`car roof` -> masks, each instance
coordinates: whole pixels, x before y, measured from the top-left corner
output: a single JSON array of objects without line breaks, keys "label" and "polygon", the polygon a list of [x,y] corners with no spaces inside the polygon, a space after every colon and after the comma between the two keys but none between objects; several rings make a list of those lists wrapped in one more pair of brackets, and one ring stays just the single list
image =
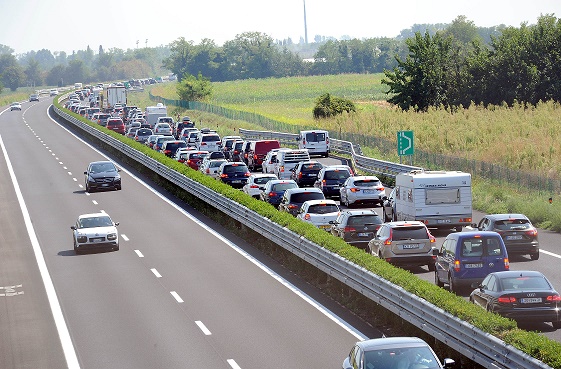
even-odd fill
[{"label": "car roof", "polygon": [[426,342],[419,338],[415,337],[385,337],[383,338],[378,338],[357,342],[357,346],[361,347],[365,351],[369,351],[373,350],[395,348],[399,347],[420,346],[429,346]]},{"label": "car roof", "polygon": [[109,217],[110,216],[106,213],[100,212],[98,213],[92,213],[82,214],[78,216],[78,219],[89,218],[94,217],[105,216]]},{"label": "car roof", "polygon": [[354,179],[351,180],[356,181],[365,180],[369,180],[376,181],[374,180],[380,181],[380,179],[376,176],[371,175],[368,175],[364,176],[359,176],[349,177]]},{"label": "car roof", "polygon": [[370,209],[363,209],[361,210],[357,209],[355,210],[345,210],[342,212],[347,213],[351,216],[366,215],[373,215],[380,216],[374,210]]},{"label": "car roof", "polygon": [[503,220],[507,219],[516,218],[528,219],[527,216],[526,216],[522,214],[509,214],[503,213],[505,214],[492,214],[486,215],[486,217],[495,220]]},{"label": "car roof", "polygon": [[98,161],[90,162],[89,165],[96,164],[101,164],[110,163],[114,165],[115,165],[114,162],[107,160],[103,160],[105,161]]},{"label": "car roof", "polygon": [[415,226],[422,226],[426,227],[426,226],[423,222],[417,221],[393,221],[395,222],[391,222],[385,223],[392,227],[396,227]]},{"label": "car roof", "polygon": [[275,178],[277,177],[273,174],[267,173],[254,173],[249,176],[255,178],[271,177]]},{"label": "car roof", "polygon": [[297,187],[299,188],[294,188],[286,190],[286,193],[290,194],[293,193],[304,193],[308,192],[313,193],[311,192],[318,193],[323,193],[323,191],[321,189],[313,187]]},{"label": "car roof", "polygon": [[508,270],[510,271],[506,271],[494,272],[490,274],[496,275],[499,278],[505,278],[522,277],[526,276],[541,277],[545,277],[542,273],[538,271],[528,270],[518,270],[516,271],[512,270]]},{"label": "car roof", "polygon": [[479,236],[494,236],[501,237],[497,232],[491,231],[478,231],[473,231],[457,232],[451,233],[447,236],[450,237],[450,236],[460,238],[465,238]]},{"label": "car roof", "polygon": [[321,199],[319,200],[308,200],[303,203],[306,204],[311,205],[322,204],[333,204],[337,205],[337,202],[333,200],[329,199]]}]

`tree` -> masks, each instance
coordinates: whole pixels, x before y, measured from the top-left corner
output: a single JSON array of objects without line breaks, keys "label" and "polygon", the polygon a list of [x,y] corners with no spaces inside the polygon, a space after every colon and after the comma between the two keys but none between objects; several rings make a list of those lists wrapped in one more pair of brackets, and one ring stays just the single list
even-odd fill
[{"label": "tree", "polygon": [[17,61],[14,55],[10,54],[2,54],[0,57],[0,74],[2,78],[3,85],[9,88],[13,91],[17,91],[17,88],[23,85],[25,80],[25,75],[22,68]]},{"label": "tree", "polygon": [[209,79],[204,77],[199,73],[197,77],[190,75],[184,75],[182,79],[177,84],[177,92],[180,98],[181,99],[187,101],[202,101],[207,99],[212,96],[212,85]]},{"label": "tree", "polygon": [[[64,66],[59,64],[50,69],[47,73],[45,80],[46,84],[50,86],[57,86],[62,87],[64,84],[65,72],[65,68]],[[68,80],[67,83],[71,83]]]},{"label": "tree", "polygon": [[347,99],[332,96],[328,93],[325,93],[316,100],[316,104],[313,110],[313,115],[315,119],[331,117],[333,116],[342,114],[344,112],[350,113],[352,112],[356,112],[356,108],[353,102]]},{"label": "tree", "polygon": [[39,86],[43,84],[42,73],[38,62],[34,59],[33,59],[31,60],[30,60],[27,67],[24,72],[26,76],[27,82],[33,85],[34,86]]},{"label": "tree", "polygon": [[257,32],[246,32],[236,36],[234,40],[226,41],[223,46],[225,63],[228,73],[227,79],[267,78],[274,75],[272,61],[275,55],[279,52],[271,38],[265,34]]}]

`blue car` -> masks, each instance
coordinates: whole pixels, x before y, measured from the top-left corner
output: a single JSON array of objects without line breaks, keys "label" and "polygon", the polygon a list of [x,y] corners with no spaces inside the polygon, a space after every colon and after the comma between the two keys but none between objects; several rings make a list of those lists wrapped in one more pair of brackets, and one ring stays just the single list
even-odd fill
[{"label": "blue car", "polygon": [[279,205],[286,190],[293,188],[298,188],[297,183],[293,180],[271,180],[265,184],[265,189],[261,192],[260,197],[261,200],[268,202],[276,207]]}]

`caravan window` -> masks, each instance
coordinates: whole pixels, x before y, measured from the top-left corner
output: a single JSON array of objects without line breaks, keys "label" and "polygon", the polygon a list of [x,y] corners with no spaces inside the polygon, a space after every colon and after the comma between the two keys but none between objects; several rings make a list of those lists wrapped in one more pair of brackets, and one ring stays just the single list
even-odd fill
[{"label": "caravan window", "polygon": [[446,204],[456,204],[460,203],[460,188],[450,188],[448,189],[425,189],[425,205]]}]

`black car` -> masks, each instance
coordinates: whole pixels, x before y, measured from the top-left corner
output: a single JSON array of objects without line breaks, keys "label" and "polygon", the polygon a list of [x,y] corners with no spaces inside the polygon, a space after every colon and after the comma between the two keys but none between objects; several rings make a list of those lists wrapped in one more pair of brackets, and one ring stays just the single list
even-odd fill
[{"label": "black car", "polygon": [[86,191],[90,193],[97,190],[121,190],[122,187],[121,182],[121,176],[119,175],[120,169],[118,169],[112,161],[97,161],[89,164],[87,169],[84,173],[85,177],[85,181]]},{"label": "black car", "polygon": [[494,231],[500,234],[503,240],[509,255],[516,254],[529,254],[532,260],[539,260],[539,247],[538,234],[537,230],[526,216],[522,214],[490,214],[485,216],[478,224],[472,224],[472,227],[482,231]]},{"label": "black car", "polygon": [[300,163],[292,169],[291,179],[295,180],[299,187],[313,186],[316,180],[317,180],[318,174],[323,167],[321,163],[317,161],[305,161]]},{"label": "black car", "polygon": [[219,180],[235,188],[242,188],[246,184],[251,173],[248,168],[244,163],[240,162],[224,162],[218,170],[218,176]]},{"label": "black car", "polygon": [[380,216],[373,210],[363,209],[365,210],[350,210],[342,211],[332,225],[331,232],[334,236],[342,238],[346,242],[356,247],[366,249],[369,241],[373,238],[383,222]]},{"label": "black car", "polygon": [[243,157],[242,150],[244,143],[244,141],[236,141],[233,145],[232,149],[230,153],[230,157],[229,160],[235,162],[239,162],[243,161]]},{"label": "black car", "polygon": [[550,322],[555,329],[561,328],[561,297],[542,273],[535,271],[502,271],[488,274],[484,279],[470,295],[470,301],[482,307],[488,311],[494,312],[502,316],[521,322]]},{"label": "black car", "polygon": [[169,140],[171,141],[166,141],[163,143],[161,152],[165,154],[165,155],[169,157],[173,157],[178,149],[187,147],[187,144],[182,140]]},{"label": "black car", "polygon": [[353,176],[352,170],[348,166],[344,165],[333,165],[331,166],[326,166],[321,169],[318,174],[317,179],[314,184],[314,186],[322,190],[326,198],[340,197],[340,192],[339,188],[344,184],[347,178]]},{"label": "black car", "polygon": [[318,189],[314,188],[293,188],[285,191],[279,205],[279,210],[290,213],[291,215],[296,216],[304,202],[310,200],[321,200],[326,199],[322,191]]}]

